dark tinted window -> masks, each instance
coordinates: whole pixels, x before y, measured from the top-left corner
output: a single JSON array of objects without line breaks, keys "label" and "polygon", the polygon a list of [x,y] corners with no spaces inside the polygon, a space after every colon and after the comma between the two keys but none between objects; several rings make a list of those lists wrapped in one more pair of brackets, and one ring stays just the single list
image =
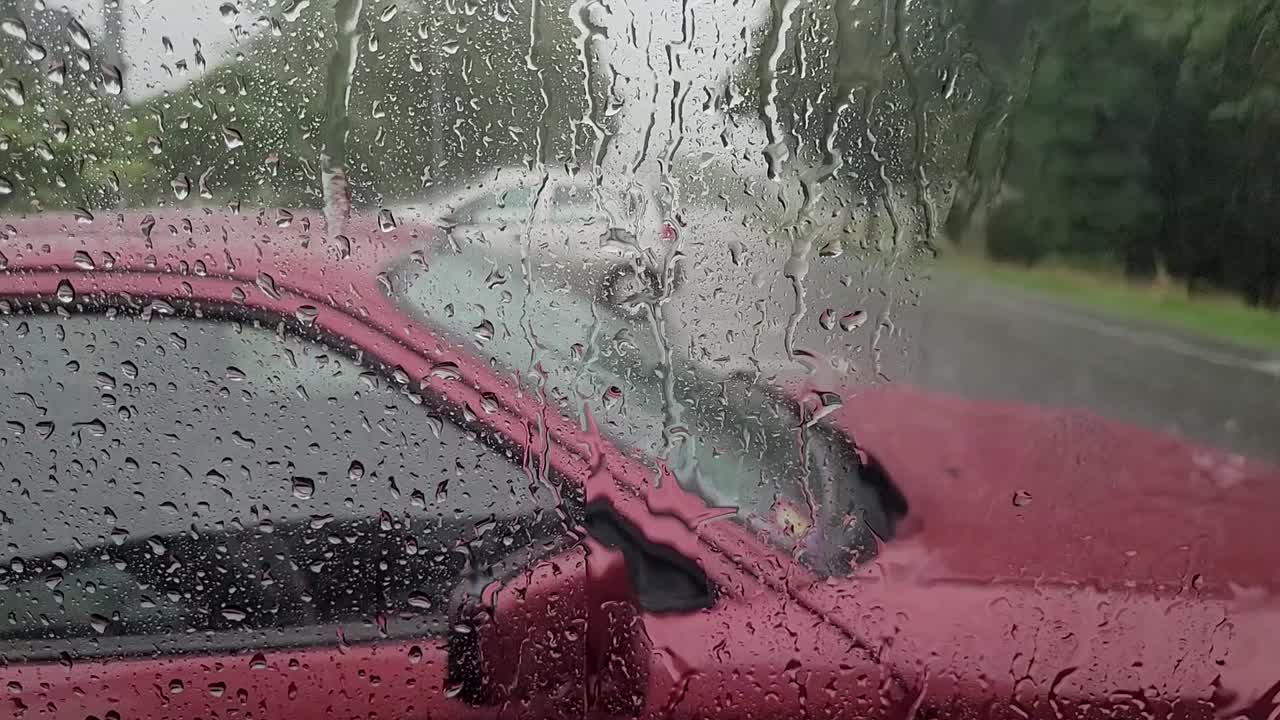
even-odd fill
[{"label": "dark tinted window", "polygon": [[142,646],[176,650],[334,640],[336,623],[348,639],[438,632],[458,583],[483,579],[499,566],[555,541],[561,527],[551,495],[520,469],[519,458],[495,438],[464,427],[463,419],[320,342],[295,337],[254,319],[203,320],[108,314],[41,314],[0,318],[0,470],[6,558],[0,568],[0,637],[19,642],[18,653],[127,651]]}]

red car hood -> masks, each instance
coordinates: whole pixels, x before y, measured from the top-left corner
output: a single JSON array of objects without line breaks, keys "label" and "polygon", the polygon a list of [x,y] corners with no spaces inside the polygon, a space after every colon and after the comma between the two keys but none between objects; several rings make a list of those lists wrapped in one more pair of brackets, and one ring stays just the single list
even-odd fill
[{"label": "red car hood", "polygon": [[885,545],[879,558],[855,577],[817,583],[804,593],[833,621],[882,649],[882,658],[931,697],[1095,697],[1099,687],[1144,696],[1239,705],[1268,697],[1280,676],[1280,565],[1273,556],[1280,544],[1280,470],[1082,412],[977,402],[900,387],[844,389],[842,406],[828,418],[880,461],[912,505],[896,539]]},{"label": "red car hood", "polygon": [[911,512],[903,530],[929,553],[937,577],[980,580],[1003,579],[1092,585],[1104,589],[1140,587],[1167,590],[1191,589],[1216,596],[1234,597],[1280,590],[1280,563],[1275,563],[1275,548],[1280,546],[1280,469],[1079,411],[1058,411],[1029,406],[978,402],[901,387],[845,391],[843,406],[829,419],[879,460],[910,501]]}]

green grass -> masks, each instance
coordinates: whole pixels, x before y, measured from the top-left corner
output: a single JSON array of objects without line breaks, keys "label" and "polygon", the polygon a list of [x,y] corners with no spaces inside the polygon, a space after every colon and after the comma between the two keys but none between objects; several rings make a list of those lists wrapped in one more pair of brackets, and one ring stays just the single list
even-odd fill
[{"label": "green grass", "polygon": [[1059,264],[1049,264],[1026,267],[953,255],[941,260],[941,266],[997,283],[1051,295],[1066,301],[1090,307],[1119,318],[1129,318],[1185,330],[1207,337],[1268,350],[1280,351],[1280,313],[1251,307],[1237,297],[1221,294],[1190,294],[1178,283],[1134,283],[1115,273],[1087,271]]}]

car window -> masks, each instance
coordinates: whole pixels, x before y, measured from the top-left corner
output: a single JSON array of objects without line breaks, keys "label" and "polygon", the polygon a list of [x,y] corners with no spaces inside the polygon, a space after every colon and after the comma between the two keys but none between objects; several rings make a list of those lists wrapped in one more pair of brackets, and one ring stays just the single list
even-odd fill
[{"label": "car window", "polygon": [[515,226],[529,222],[537,194],[537,188],[517,185],[501,189],[484,191],[459,203],[454,214],[458,221],[465,224]]},{"label": "car window", "polygon": [[327,344],[288,333],[252,317],[147,319],[121,312],[60,314],[36,312],[0,318],[0,415],[7,421],[0,470],[10,480],[0,492],[7,517],[8,559],[0,571],[3,600],[0,636],[79,654],[126,651],[137,637],[172,653],[214,644],[254,644],[253,630],[288,631],[294,643],[327,641],[338,624],[350,639],[439,634],[450,598],[469,572],[494,572],[503,560],[553,542],[563,532],[550,493],[519,468],[522,459],[429,398],[414,398],[386,372],[360,364]]},{"label": "car window", "polygon": [[564,184],[555,187],[550,196],[550,215],[552,222],[579,225],[599,224],[608,222],[607,214],[599,208],[596,197],[590,188],[585,186]]},{"label": "car window", "polygon": [[[182,608],[173,606],[164,596],[151,597],[133,574],[101,559],[69,567],[63,555],[26,569],[21,580],[9,579],[4,583],[6,590],[0,609],[4,622],[0,634],[5,640],[58,638],[92,638],[110,629],[157,636],[180,631],[185,620]],[[11,569],[13,579],[21,576]]]},{"label": "car window", "polygon": [[[854,500],[847,512],[863,519],[855,531],[830,540],[866,561],[875,553],[872,526],[886,538],[892,534],[876,497],[859,479],[859,470],[838,434],[823,426],[797,432],[800,422],[797,405],[759,383],[719,373],[688,358],[680,348],[665,350],[654,334],[658,324],[650,308],[636,315],[605,304],[554,275],[541,275],[520,283],[516,267],[470,251],[441,248],[424,259],[402,261],[390,284],[402,305],[470,353],[487,358],[501,371],[524,379],[529,391],[541,391],[562,413],[583,420],[587,408],[602,431],[647,463],[661,457],[680,480],[704,495],[713,506],[734,509],[742,521],[768,532],[779,531],[778,502],[816,523],[813,495],[832,483],[842,484]],[[782,533],[775,538],[790,549],[795,538]],[[679,398],[674,421],[669,397]]]}]

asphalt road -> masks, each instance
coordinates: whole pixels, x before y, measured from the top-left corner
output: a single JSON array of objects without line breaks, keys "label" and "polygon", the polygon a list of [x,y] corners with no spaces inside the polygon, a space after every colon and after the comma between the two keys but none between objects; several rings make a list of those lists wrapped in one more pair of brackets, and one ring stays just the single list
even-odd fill
[{"label": "asphalt road", "polygon": [[[848,257],[813,262],[805,282],[805,312],[795,324],[795,294],[778,258],[768,261],[753,283],[740,279],[749,273],[711,262],[701,288],[688,288],[670,303],[668,328],[684,336],[678,344],[703,350],[703,360],[722,369],[758,369],[766,379],[782,385],[787,377],[805,373],[833,385],[887,382],[905,383],[979,400],[1021,403],[1059,409],[1079,409],[1255,459],[1280,462],[1280,356],[1231,346],[1175,330],[1120,319],[1028,291],[985,284],[981,278],[927,265],[914,271],[880,267]],[[853,329],[841,328],[840,319],[860,311],[866,318]],[[810,359],[788,353],[784,341],[792,325],[793,349],[813,352]]]},{"label": "asphalt road", "polygon": [[906,315],[916,314],[905,373],[909,382],[974,398],[1029,403],[1050,407],[1081,408],[1257,459],[1280,460],[1280,366],[1275,355],[1234,347],[1171,330],[1113,318],[1026,291],[990,286],[973,277],[939,270],[919,283],[919,305],[901,310]]}]

